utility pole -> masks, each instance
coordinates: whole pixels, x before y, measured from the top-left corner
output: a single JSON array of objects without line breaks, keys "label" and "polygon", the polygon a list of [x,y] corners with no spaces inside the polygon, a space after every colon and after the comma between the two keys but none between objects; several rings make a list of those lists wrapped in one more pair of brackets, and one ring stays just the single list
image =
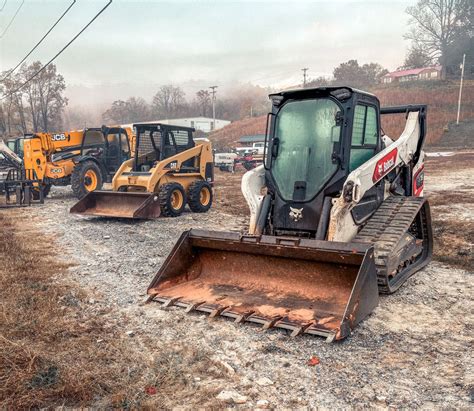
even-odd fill
[{"label": "utility pole", "polygon": [[216,88],[217,90],[218,86],[211,86],[209,87],[212,91],[212,102],[213,120],[213,124],[211,130],[214,130],[215,128],[215,124],[216,120],[215,111],[216,93]]},{"label": "utility pole", "polygon": [[465,52],[463,55],[463,59],[461,69],[461,76],[459,93],[458,104],[457,115],[457,119],[456,124],[459,124],[460,116],[461,103],[462,95],[463,80],[465,64]]},{"label": "utility pole", "polygon": [[306,86],[307,76],[306,72],[310,69],[308,68],[303,68],[301,69],[303,72],[303,88],[307,87]]}]

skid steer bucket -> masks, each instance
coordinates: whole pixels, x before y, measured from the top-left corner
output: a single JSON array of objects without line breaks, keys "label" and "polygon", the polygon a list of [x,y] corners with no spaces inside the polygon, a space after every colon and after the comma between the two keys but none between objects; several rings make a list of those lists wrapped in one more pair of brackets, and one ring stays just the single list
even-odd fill
[{"label": "skid steer bucket", "polygon": [[145,192],[128,192],[106,191],[92,191],[76,203],[70,210],[71,213],[83,215],[111,217],[140,219],[157,218],[160,214],[160,205],[156,194]]},{"label": "skid steer bucket", "polygon": [[237,233],[191,230],[183,233],[170,254],[148,288],[149,301],[157,301],[167,306],[173,305],[185,308],[188,312],[193,310],[208,313],[212,317],[219,315],[233,319],[237,322],[250,322],[260,324],[266,329],[276,327],[290,330],[293,336],[303,333],[324,336],[330,341],[342,339],[349,335],[352,329],[374,309],[378,302],[377,280],[372,245],[344,243],[270,236],[242,236]]}]

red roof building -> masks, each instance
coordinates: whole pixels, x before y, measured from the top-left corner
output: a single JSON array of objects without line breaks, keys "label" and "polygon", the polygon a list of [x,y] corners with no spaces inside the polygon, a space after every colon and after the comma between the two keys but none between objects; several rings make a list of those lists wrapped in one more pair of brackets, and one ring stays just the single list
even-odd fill
[{"label": "red roof building", "polygon": [[387,83],[400,82],[420,80],[437,80],[441,79],[441,74],[442,66],[432,66],[434,67],[429,67],[412,69],[395,71],[387,74],[382,77],[382,83],[387,84]]}]

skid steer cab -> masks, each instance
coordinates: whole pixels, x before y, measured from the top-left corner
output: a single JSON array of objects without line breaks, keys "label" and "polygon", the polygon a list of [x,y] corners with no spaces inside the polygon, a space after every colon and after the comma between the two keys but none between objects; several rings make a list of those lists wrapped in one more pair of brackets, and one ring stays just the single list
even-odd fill
[{"label": "skid steer cab", "polygon": [[182,213],[186,205],[194,212],[206,212],[211,208],[213,197],[213,160],[211,143],[206,139],[193,139],[194,128],[190,128],[158,123],[134,124],[136,132],[136,142],[133,157],[122,164],[112,179],[112,191],[93,191],[71,208],[71,213],[84,215],[129,218],[156,218],[160,216],[177,217]]},{"label": "skid steer cab", "polygon": [[[214,231],[191,230],[183,234],[149,286],[149,300],[233,319],[238,322],[250,322],[292,331],[292,335],[309,334],[325,336],[330,341],[343,339],[377,306],[379,293],[392,293],[404,283],[407,278],[430,261],[432,249],[431,221],[428,203],[423,197],[423,148],[426,126],[426,105],[380,108],[379,100],[372,94],[347,87],[330,87],[287,91],[270,95],[273,110],[268,115],[264,164],[246,173],[242,180],[242,190],[250,209],[250,225],[247,235]],[[397,114],[406,128],[395,142],[381,133],[381,116]]]}]

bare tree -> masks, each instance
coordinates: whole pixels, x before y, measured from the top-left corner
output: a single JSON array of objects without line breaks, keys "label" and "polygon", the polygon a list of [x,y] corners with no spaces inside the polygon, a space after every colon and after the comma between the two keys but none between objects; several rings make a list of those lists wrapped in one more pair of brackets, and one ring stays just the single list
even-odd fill
[{"label": "bare tree", "polygon": [[199,115],[206,116],[207,114],[209,108],[210,110],[211,104],[211,93],[207,90],[199,90],[196,94],[197,99],[197,103],[200,111]]},{"label": "bare tree", "polygon": [[449,49],[459,36],[461,30],[465,30],[468,23],[469,8],[472,0],[419,0],[415,6],[408,7],[406,11],[411,17],[409,21],[411,29],[404,37],[413,41],[414,48],[423,50],[431,60],[438,60],[442,66],[442,79],[446,78],[446,72],[447,60]]},{"label": "bare tree", "polygon": [[132,97],[127,100],[117,100],[113,102],[111,107],[102,114],[104,121],[119,124],[124,124],[149,120],[151,116],[150,112],[150,108],[147,102],[142,97]]},{"label": "bare tree", "polygon": [[[56,66],[53,63],[44,69],[40,74],[35,77],[24,86],[23,90],[29,109],[33,132],[41,131],[46,132],[53,130],[59,130],[61,127],[63,109],[67,104],[67,100],[63,94],[66,87],[64,77],[57,73]],[[41,62],[37,61],[29,65],[24,64],[20,70],[21,81],[23,82],[27,80],[42,67]]]},{"label": "bare tree", "polygon": [[1,92],[6,96],[2,103],[2,125],[3,133],[10,135],[20,133],[27,133],[27,115],[26,115],[23,103],[23,90],[16,91],[22,83],[22,77],[18,74],[8,77],[4,77],[0,85]]},{"label": "bare tree", "polygon": [[185,114],[186,104],[184,93],[180,87],[169,85],[165,85],[160,87],[160,88],[153,98],[152,106],[155,116],[160,119],[165,119],[174,118]]}]

